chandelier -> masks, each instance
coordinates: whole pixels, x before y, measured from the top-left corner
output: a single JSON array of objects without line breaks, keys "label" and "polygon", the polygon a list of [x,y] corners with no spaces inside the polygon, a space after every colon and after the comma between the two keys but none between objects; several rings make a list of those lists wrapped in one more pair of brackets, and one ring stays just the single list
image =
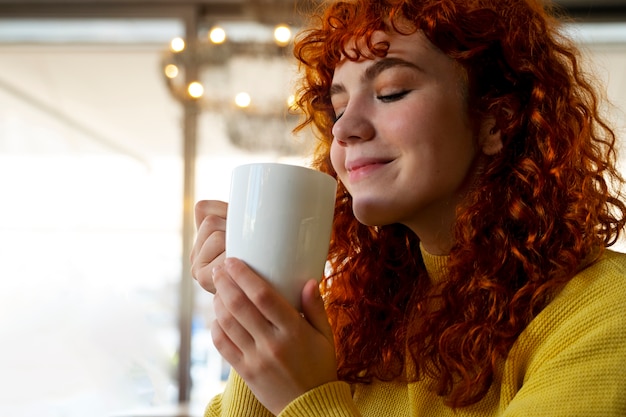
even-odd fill
[{"label": "chandelier", "polygon": [[[195,102],[202,111],[213,112],[222,118],[228,140],[236,147],[253,152],[275,152],[281,155],[304,155],[309,149],[311,135],[304,133],[295,135],[291,132],[301,120],[301,115],[294,107],[293,84],[296,64],[292,54],[292,30],[286,25],[278,25],[272,30],[259,24],[215,25],[190,47],[182,38],[173,39],[162,60],[163,72],[169,91],[179,102]],[[198,80],[186,84],[184,70],[194,64],[198,69]]]}]

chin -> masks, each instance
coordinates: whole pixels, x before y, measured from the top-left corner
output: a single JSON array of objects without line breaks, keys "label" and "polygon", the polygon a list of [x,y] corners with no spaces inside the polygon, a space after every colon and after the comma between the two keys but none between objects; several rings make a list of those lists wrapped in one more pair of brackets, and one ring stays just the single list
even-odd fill
[{"label": "chin", "polygon": [[353,213],[356,219],[361,223],[367,226],[382,226],[397,222],[391,218],[389,210],[381,209],[383,208],[369,206],[365,207],[358,207],[354,206],[353,209]]}]

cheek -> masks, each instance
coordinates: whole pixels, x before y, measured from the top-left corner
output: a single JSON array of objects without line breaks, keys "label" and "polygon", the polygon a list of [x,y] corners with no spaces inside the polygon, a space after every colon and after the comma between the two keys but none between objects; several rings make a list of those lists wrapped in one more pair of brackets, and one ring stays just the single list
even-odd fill
[{"label": "cheek", "polygon": [[427,132],[433,123],[433,118],[436,116],[429,107],[418,103],[412,103],[403,107],[399,106],[386,114],[379,124],[379,130],[383,136],[394,142],[410,143],[417,140]]},{"label": "cheek", "polygon": [[333,167],[341,179],[344,175],[345,171],[345,152],[343,148],[339,145],[334,140],[331,145],[330,151],[330,155],[331,163]]}]

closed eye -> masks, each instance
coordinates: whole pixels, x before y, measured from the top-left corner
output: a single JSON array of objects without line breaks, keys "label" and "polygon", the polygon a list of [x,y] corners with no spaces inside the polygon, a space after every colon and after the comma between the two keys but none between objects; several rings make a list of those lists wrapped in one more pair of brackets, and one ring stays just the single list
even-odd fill
[{"label": "closed eye", "polygon": [[396,93],[387,95],[380,95],[376,97],[379,100],[384,103],[388,103],[392,102],[397,101],[405,97],[410,91],[411,90],[407,90]]}]

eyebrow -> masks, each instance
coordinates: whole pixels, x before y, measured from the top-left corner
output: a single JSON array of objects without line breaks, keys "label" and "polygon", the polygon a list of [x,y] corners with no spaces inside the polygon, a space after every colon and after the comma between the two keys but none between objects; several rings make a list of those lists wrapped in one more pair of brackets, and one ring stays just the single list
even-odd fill
[{"label": "eyebrow", "polygon": [[[366,69],[362,77],[362,81],[370,81],[376,78],[381,73],[390,68],[397,67],[407,67],[421,72],[425,72],[422,68],[411,62],[400,58],[390,57],[386,57],[375,62]],[[332,97],[333,95],[345,92],[345,87],[340,84],[332,84],[329,91],[329,95]]]}]

